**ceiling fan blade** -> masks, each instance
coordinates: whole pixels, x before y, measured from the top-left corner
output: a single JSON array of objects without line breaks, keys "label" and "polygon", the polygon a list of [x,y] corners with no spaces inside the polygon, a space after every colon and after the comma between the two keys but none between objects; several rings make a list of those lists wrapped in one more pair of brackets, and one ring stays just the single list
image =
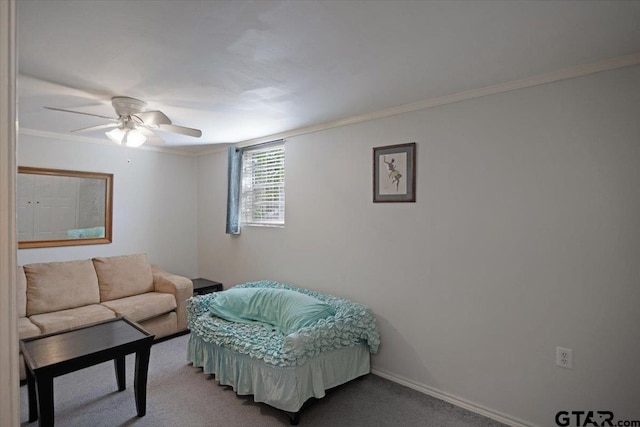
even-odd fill
[{"label": "ceiling fan blade", "polygon": [[79,114],[102,118],[107,119],[113,121],[120,121],[118,120],[120,119],[101,115],[76,111],[58,108],[52,107],[47,107],[45,106],[44,108],[56,111],[60,111],[65,112]]},{"label": "ceiling fan blade", "polygon": [[180,126],[169,124],[159,124],[158,129],[162,131],[181,134],[194,137],[201,137],[202,133],[201,130]]},{"label": "ceiling fan blade", "polygon": [[100,125],[73,130],[71,131],[72,133],[77,132],[85,132],[103,129],[120,126],[119,125],[119,123],[109,123]]},{"label": "ceiling fan blade", "polygon": [[171,124],[171,121],[163,112],[156,110],[152,111],[147,111],[139,113],[131,116],[138,119],[145,125],[150,126],[162,124]]}]

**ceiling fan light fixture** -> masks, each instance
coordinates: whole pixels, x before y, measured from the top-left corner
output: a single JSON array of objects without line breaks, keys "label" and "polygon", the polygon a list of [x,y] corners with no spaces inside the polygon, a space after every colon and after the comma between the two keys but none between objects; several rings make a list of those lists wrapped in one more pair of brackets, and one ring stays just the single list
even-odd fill
[{"label": "ceiling fan light fixture", "polygon": [[121,145],[125,137],[126,133],[124,130],[119,127],[106,132],[105,133],[106,136],[113,142],[119,145]]},{"label": "ceiling fan light fixture", "polygon": [[146,142],[146,137],[143,133],[136,129],[127,127],[121,126],[105,133],[105,134],[110,140],[119,145],[124,144],[129,147],[138,147],[142,145]]},{"label": "ceiling fan light fixture", "polygon": [[125,145],[129,147],[138,147],[145,143],[147,137],[143,133],[136,129],[133,129],[126,132],[125,141]]}]

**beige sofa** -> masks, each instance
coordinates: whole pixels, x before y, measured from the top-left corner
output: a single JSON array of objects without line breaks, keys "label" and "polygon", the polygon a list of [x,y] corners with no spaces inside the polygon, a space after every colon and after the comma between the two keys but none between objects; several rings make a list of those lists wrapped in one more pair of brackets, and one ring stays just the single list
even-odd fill
[{"label": "beige sofa", "polygon": [[[146,330],[155,335],[156,339],[187,330],[186,300],[193,295],[193,285],[190,279],[170,274],[148,263],[146,254],[129,255],[62,262],[29,264],[18,268],[18,290],[19,338],[21,339],[85,325],[119,316],[126,316],[142,325]],[[20,355],[20,378],[25,379],[24,365]]]}]

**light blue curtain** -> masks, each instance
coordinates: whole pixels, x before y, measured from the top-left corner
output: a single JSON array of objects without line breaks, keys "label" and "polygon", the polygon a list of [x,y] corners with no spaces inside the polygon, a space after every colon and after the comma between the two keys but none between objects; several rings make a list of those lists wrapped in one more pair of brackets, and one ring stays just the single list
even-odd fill
[{"label": "light blue curtain", "polygon": [[226,234],[240,234],[240,202],[241,180],[242,159],[243,151],[241,148],[233,147],[229,147],[228,152],[228,185],[227,206],[226,229]]}]

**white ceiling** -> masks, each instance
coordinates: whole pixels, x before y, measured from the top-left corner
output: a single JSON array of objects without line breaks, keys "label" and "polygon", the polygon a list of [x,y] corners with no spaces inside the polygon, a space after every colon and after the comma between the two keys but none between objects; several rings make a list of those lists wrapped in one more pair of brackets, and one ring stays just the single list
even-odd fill
[{"label": "white ceiling", "polygon": [[[178,1],[91,1],[19,0],[18,5],[18,35],[19,69],[18,91],[20,128],[70,135],[71,130],[105,123],[99,118],[45,110],[43,105],[112,116],[111,96],[128,96],[146,100],[149,109],[161,109],[175,124],[202,129],[201,139],[160,133],[169,146],[203,150],[209,144],[236,143],[474,89],[640,52],[640,1]],[[106,140],[102,130],[83,135]]]}]

